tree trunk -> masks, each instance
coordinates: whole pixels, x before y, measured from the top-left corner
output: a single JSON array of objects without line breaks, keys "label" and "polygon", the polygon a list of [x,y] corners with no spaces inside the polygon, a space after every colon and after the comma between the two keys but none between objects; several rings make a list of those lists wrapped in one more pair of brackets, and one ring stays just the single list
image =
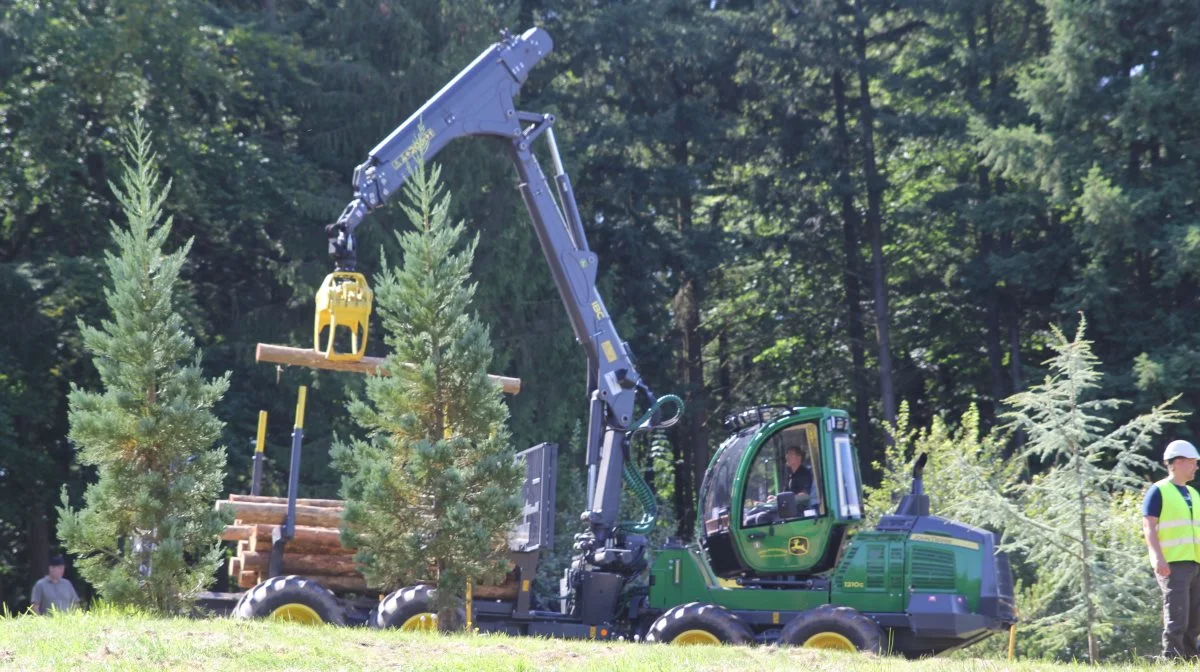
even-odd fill
[{"label": "tree trunk", "polygon": [[[702,337],[700,330],[700,288],[697,280],[685,277],[674,299],[675,318],[681,341],[680,371],[687,400],[687,411],[684,424],[683,456],[684,466],[683,500],[688,503],[679,515],[679,526],[681,530],[692,531],[695,521],[695,494],[702,480],[707,463],[707,401],[703,378]],[[681,485],[677,480],[676,487],[678,492]]]},{"label": "tree trunk", "polygon": [[[703,279],[690,266],[686,258],[679,264],[680,284],[673,301],[675,327],[680,335],[680,356],[679,365],[687,407],[684,423],[684,483],[676,482],[677,493],[683,484],[685,508],[679,512],[679,530],[689,532],[694,528],[696,517],[695,494],[701,484],[708,459],[707,405],[708,399],[703,373],[703,337],[700,314],[704,293]],[[682,241],[688,241],[694,232],[694,204],[690,186],[685,185],[678,196],[676,204],[676,227]],[[688,147],[689,131],[686,120],[676,114],[675,127],[681,139],[674,145],[673,156],[678,166],[682,168],[692,164]],[[687,95],[687,91],[678,91],[681,99]]]},{"label": "tree trunk", "polygon": [[43,509],[35,508],[30,518],[29,525],[28,548],[30,590],[35,582],[47,575],[49,558],[49,523]]},{"label": "tree trunk", "polygon": [[852,361],[852,389],[854,396],[855,430],[858,436],[857,444],[864,464],[872,464],[875,447],[869,412],[871,396],[865,361],[865,333],[862,314],[862,266],[859,235],[860,218],[854,199],[854,187],[851,172],[851,140],[846,119],[847,104],[843,74],[840,68],[834,70],[832,83],[835,101],[837,150],[835,156],[837,175],[835,185],[840,197],[843,226],[843,251],[844,255],[843,282],[845,290],[848,335]]},{"label": "tree trunk", "polygon": [[867,62],[866,16],[863,7],[863,0],[855,0],[855,43],[856,63],[859,88],[859,121],[863,146],[863,166],[867,189],[867,204],[866,221],[872,254],[872,281],[878,349],[881,403],[884,421],[894,423],[896,419],[896,408],[890,340],[890,315],[883,243],[882,195],[886,188],[886,180],[877,167],[874,133],[874,111]]},{"label": "tree trunk", "polygon": [[[978,253],[975,260],[975,266],[985,285],[984,292],[985,315],[984,320],[985,343],[989,366],[992,402],[986,410],[989,423],[995,416],[1002,399],[1005,398],[1005,375],[1003,361],[1004,349],[1001,322],[1001,303],[1000,290],[989,268],[989,260],[995,252],[995,237],[988,222],[975,222],[979,235]],[[965,86],[965,95],[976,112],[986,112],[992,106],[984,103],[981,87],[981,79],[977,65],[979,58],[979,47],[976,32],[976,16],[969,8],[964,15],[964,25],[969,55]],[[976,169],[980,202],[987,202],[992,196],[989,168],[981,164]],[[989,31],[988,39],[990,45],[991,39]],[[994,121],[988,114],[989,121]]]},{"label": "tree trunk", "polygon": [[1086,626],[1089,662],[1094,665],[1098,663],[1099,657],[1098,645],[1095,635],[1096,614],[1093,593],[1094,578],[1092,574],[1091,559],[1087,523],[1087,493],[1083,471],[1083,456],[1076,451],[1075,462],[1077,478],[1079,507],[1083,594],[1085,605],[1087,622]]}]

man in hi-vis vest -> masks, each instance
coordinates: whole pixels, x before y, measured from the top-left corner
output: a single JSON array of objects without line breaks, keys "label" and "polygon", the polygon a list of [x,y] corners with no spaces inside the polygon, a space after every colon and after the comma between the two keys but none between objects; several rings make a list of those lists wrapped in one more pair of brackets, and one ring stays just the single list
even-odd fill
[{"label": "man in hi-vis vest", "polygon": [[1187,484],[1195,475],[1200,454],[1188,441],[1176,440],[1168,445],[1163,456],[1169,476],[1149,487],[1143,502],[1143,529],[1155,575],[1163,595],[1163,628],[1162,641],[1164,658],[1200,658],[1196,640],[1200,635],[1200,510],[1200,494]]}]

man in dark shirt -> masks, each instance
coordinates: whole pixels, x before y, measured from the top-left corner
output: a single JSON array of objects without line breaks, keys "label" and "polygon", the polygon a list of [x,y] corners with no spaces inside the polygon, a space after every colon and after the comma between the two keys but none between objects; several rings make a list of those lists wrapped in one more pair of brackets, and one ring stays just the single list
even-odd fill
[{"label": "man in dark shirt", "polygon": [[800,497],[808,497],[812,495],[813,477],[810,467],[805,463],[803,450],[799,446],[791,445],[786,448],[785,459],[789,473],[788,482],[788,490]]}]

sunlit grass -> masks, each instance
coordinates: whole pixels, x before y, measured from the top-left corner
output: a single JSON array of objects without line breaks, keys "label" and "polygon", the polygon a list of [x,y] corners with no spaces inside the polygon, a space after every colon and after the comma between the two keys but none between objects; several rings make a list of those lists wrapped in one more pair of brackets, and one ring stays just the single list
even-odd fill
[{"label": "sunlit grass", "polygon": [[236,670],[242,672],[265,670],[579,670],[612,671],[622,670],[817,671],[913,670],[922,672],[1063,670],[1069,668],[1119,670],[1149,669],[1150,664],[1094,667],[1029,661],[935,659],[913,662],[898,659],[767,647],[674,647],[624,642],[599,643],[485,635],[440,635],[325,626],[317,627],[258,621],[159,619],[112,607],[101,607],[89,612],[40,617],[23,615],[0,618],[0,668],[19,670]]}]

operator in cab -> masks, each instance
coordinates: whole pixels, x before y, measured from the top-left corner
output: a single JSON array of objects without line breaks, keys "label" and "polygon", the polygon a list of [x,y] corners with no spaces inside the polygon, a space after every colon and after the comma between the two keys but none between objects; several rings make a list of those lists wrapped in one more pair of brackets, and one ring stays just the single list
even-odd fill
[{"label": "operator in cab", "polygon": [[811,497],[813,486],[813,476],[811,468],[805,462],[805,457],[803,449],[796,445],[789,445],[785,451],[785,460],[788,471],[788,490],[800,498],[806,498]]}]

